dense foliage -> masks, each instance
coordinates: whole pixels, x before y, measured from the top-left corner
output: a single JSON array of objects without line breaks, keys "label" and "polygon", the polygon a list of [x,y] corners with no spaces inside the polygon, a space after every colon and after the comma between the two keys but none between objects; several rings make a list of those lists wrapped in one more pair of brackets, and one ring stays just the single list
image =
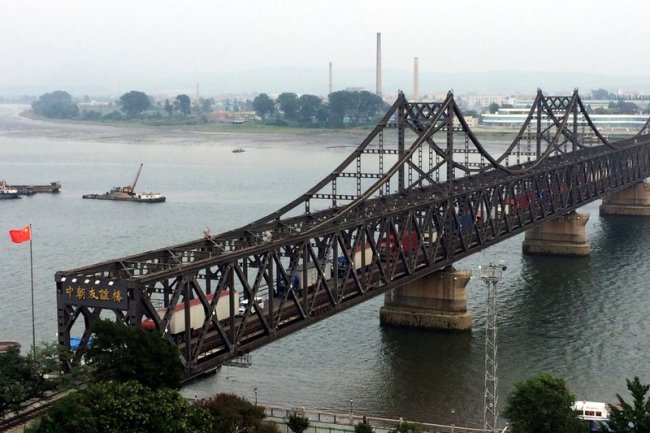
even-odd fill
[{"label": "dense foliage", "polygon": [[632,381],[626,378],[627,387],[631,394],[633,400],[631,405],[617,393],[618,405],[609,405],[610,412],[608,424],[611,429],[618,433],[650,433],[650,397],[647,397],[650,385],[643,385],[638,377],[634,377]]},{"label": "dense foliage", "polygon": [[189,115],[191,112],[191,102],[190,97],[184,94],[176,95],[173,105],[174,110],[180,113],[185,116]]},{"label": "dense foliage", "polygon": [[573,410],[575,399],[566,386],[564,380],[546,374],[542,374],[516,383],[514,389],[508,396],[505,410],[503,414],[510,422],[512,433],[580,433],[584,432],[584,426]]},{"label": "dense foliage", "polygon": [[32,109],[35,114],[50,118],[61,119],[69,119],[76,118],[79,113],[78,105],[74,103],[70,94],[64,91],[53,91],[55,92],[42,94],[38,100],[32,103]]},{"label": "dense foliage", "polygon": [[265,93],[262,93],[256,97],[253,101],[253,108],[258,115],[262,118],[264,118],[274,113],[275,107],[273,100]]},{"label": "dense foliage", "polygon": [[20,410],[30,399],[42,397],[48,391],[64,387],[71,381],[75,380],[80,373],[75,369],[72,374],[63,376],[59,374],[60,370],[60,357],[70,356],[68,352],[64,352],[55,344],[46,344],[36,347],[36,353],[30,351],[26,356],[12,351],[0,356],[0,417],[11,411]]},{"label": "dense foliage", "polygon": [[87,350],[86,357],[87,364],[91,367],[94,380],[98,381],[107,380],[113,380],[123,382],[134,380],[153,389],[166,387],[173,388],[179,388],[183,377],[184,369],[180,359],[177,347],[165,340],[157,333],[106,320],[99,320],[93,324],[94,339]]},{"label": "dense foliage", "polygon": [[310,423],[309,419],[305,416],[302,412],[294,410],[289,416],[287,421],[287,425],[292,432],[297,433],[302,433],[309,427]]},{"label": "dense foliage", "polygon": [[145,93],[137,91],[131,91],[122,95],[119,100],[119,104],[121,108],[126,114],[127,117],[132,118],[137,116],[150,107],[151,103],[148,96]]},{"label": "dense foliage", "polygon": [[116,432],[143,433],[158,432],[181,433],[185,432],[192,433],[210,432],[210,415],[200,408],[191,406],[177,391],[168,389],[153,390],[134,381],[123,383],[108,381],[93,384],[82,390],[69,394],[56,402],[48,412],[27,431],[34,433],[97,433]]},{"label": "dense foliage", "polygon": [[357,433],[373,433],[374,430],[370,424],[366,422],[359,422],[361,423],[357,423],[354,427],[354,432]]},{"label": "dense foliage", "polygon": [[265,416],[263,407],[255,406],[252,403],[233,394],[219,394],[211,398],[200,400],[195,403],[196,406],[204,410],[212,416],[210,431],[217,433],[230,433],[242,431],[244,428],[247,433],[259,432],[262,427],[262,421]]}]

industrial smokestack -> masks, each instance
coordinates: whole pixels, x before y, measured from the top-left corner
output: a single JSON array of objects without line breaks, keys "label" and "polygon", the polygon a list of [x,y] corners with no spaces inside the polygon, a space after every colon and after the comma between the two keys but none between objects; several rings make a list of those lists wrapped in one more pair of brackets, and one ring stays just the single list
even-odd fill
[{"label": "industrial smokestack", "polygon": [[377,33],[377,52],[376,75],[376,95],[382,97],[382,88],[381,65],[381,33]]},{"label": "industrial smokestack", "polygon": [[414,85],[413,100],[415,101],[419,101],[419,72],[418,57],[414,57]]},{"label": "industrial smokestack", "polygon": [[332,63],[330,60],[329,65],[329,91],[328,95],[332,93],[333,93],[333,84],[332,67]]}]

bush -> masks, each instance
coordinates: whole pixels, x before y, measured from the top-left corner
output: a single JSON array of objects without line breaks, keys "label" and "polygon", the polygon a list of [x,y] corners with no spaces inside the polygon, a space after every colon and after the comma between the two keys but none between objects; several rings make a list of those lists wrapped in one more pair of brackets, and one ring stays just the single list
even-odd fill
[{"label": "bush", "polygon": [[197,401],[194,405],[208,412],[213,418],[211,430],[216,433],[230,433],[239,431],[245,428],[248,433],[259,431],[262,427],[262,421],[265,416],[263,407],[255,406],[248,401],[233,394],[227,394],[218,394],[211,398]]},{"label": "bush", "polygon": [[573,410],[574,397],[570,392],[562,379],[547,374],[544,374],[516,383],[513,391],[508,395],[505,410],[503,414],[511,423],[511,429],[513,433],[571,433],[583,431],[584,427]]},{"label": "bush", "polygon": [[82,110],[81,119],[91,121],[98,120],[101,118],[101,114],[98,111],[94,110],[84,110],[83,112]]},{"label": "bush", "polygon": [[301,433],[305,431],[309,427],[310,423],[309,419],[301,412],[295,410],[288,416],[287,427],[295,433]]},{"label": "bush", "polygon": [[360,422],[354,426],[354,429],[355,433],[373,433],[374,430],[370,424],[362,422]]},{"label": "bush", "polygon": [[168,389],[153,390],[133,381],[128,383],[107,382],[92,384],[88,388],[69,394],[56,402],[49,411],[27,431],[34,433],[95,433],[114,432],[147,433],[151,432],[200,433],[209,431],[210,415],[199,408],[190,406],[187,402],[177,391]]},{"label": "bush", "polygon": [[124,116],[118,111],[114,111],[112,112],[107,114],[103,116],[103,119],[111,121],[118,121],[123,120]]}]

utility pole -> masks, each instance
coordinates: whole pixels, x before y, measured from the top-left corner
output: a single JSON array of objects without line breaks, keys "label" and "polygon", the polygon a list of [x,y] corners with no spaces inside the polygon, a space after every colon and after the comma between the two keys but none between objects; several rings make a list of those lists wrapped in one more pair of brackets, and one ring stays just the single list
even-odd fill
[{"label": "utility pole", "polygon": [[507,269],[504,261],[501,261],[497,264],[490,262],[487,266],[483,267],[479,266],[479,277],[485,282],[487,291],[486,296],[486,326],[485,349],[484,427],[485,433],[497,433],[498,429],[497,425],[498,421],[498,405],[497,386],[498,382],[497,369],[497,355],[498,351],[497,340],[497,318],[498,314],[497,305],[497,283],[501,280],[503,271]]}]

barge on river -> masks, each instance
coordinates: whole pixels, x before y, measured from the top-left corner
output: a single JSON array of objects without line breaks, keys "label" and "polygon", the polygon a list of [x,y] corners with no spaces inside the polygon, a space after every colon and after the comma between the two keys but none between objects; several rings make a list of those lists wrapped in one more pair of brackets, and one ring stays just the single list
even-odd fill
[{"label": "barge on river", "polygon": [[129,201],[151,203],[155,203],[164,202],[167,198],[159,193],[146,192],[138,193],[134,191],[135,186],[139,178],[143,164],[141,163],[137,173],[135,179],[131,185],[120,187],[114,187],[109,191],[103,194],[87,194],[82,196],[83,199],[89,199],[123,201]]},{"label": "barge on river", "polygon": [[59,193],[61,188],[61,184],[58,180],[49,184],[50,185],[7,185],[6,184],[7,188],[15,189],[19,195],[30,195],[38,193]]}]

